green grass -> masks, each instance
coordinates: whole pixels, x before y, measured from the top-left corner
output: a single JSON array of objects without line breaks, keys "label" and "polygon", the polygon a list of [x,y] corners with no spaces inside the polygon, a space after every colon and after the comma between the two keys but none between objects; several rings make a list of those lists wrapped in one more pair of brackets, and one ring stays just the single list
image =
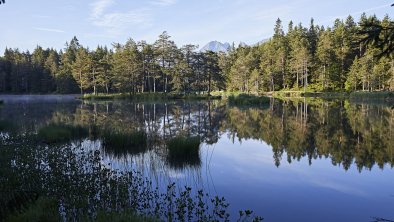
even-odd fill
[{"label": "green grass", "polygon": [[310,98],[314,98],[333,99],[345,99],[349,97],[349,93],[345,92],[313,92],[293,91],[278,91],[272,93],[273,97],[281,99],[286,98],[295,98],[299,97],[301,98],[305,97]]},{"label": "green grass", "polygon": [[128,154],[132,154],[133,155],[142,153],[146,151],[147,147],[147,136],[145,132],[139,131],[128,133],[130,132],[118,132],[109,130],[105,130],[102,134],[101,139],[102,137],[102,145],[106,152],[114,154],[116,156],[124,156]]},{"label": "green grass", "polygon": [[[101,211],[99,213],[98,211],[97,218],[94,220],[97,222],[106,222],[110,221],[113,222],[153,222],[160,221],[151,217],[139,216],[132,212],[132,211],[114,212],[110,213]],[[91,220],[87,220],[85,221],[89,221]]]},{"label": "green grass", "polygon": [[179,136],[169,140],[167,143],[168,153],[169,151],[168,158],[169,162],[172,167],[178,168],[182,168],[186,166],[198,166],[201,164],[200,153],[200,137],[196,136],[197,137],[189,137]]},{"label": "green grass", "polygon": [[361,99],[379,99],[390,100],[394,100],[394,92],[392,91],[373,92],[364,92],[361,91],[357,92],[352,92],[350,95],[350,99],[356,99],[354,100]]},{"label": "green grass", "polygon": [[[8,222],[56,222],[61,221],[60,215],[58,209],[58,202],[54,199],[46,197],[40,197],[40,198],[26,207],[26,208],[14,213],[8,217],[5,221]],[[154,222],[158,220],[151,217],[139,216],[130,210],[128,210],[121,212],[109,212],[99,211],[94,221],[101,222],[105,222],[109,221],[114,222],[141,222],[139,221],[148,222]],[[80,218],[80,221],[85,222],[91,221],[91,219],[87,217],[83,218]]]},{"label": "green grass", "polygon": [[228,97],[228,101],[229,105],[234,106],[248,106],[265,105],[270,103],[270,99],[268,97],[264,96],[259,96],[244,94],[240,94],[236,96],[235,95],[231,95]]},{"label": "green grass", "polygon": [[379,99],[386,100],[394,100],[394,92],[387,91],[381,92],[365,92],[361,91],[355,92],[348,93],[350,92],[313,92],[293,91],[276,91],[278,92],[273,92],[272,94],[275,98],[284,99],[282,98],[301,97],[311,98],[334,99],[342,99],[361,100],[366,99],[373,100],[377,99],[378,101]]},{"label": "green grass", "polygon": [[214,95],[202,94],[185,94],[187,95],[179,94],[169,94],[168,97],[169,99],[182,100],[219,100],[223,97],[219,95],[212,96]]},{"label": "green grass", "polygon": [[67,142],[75,139],[79,139],[87,137],[89,133],[88,130],[80,126],[76,126],[59,123],[51,123],[39,129],[37,136],[38,136],[39,140],[48,144]]},{"label": "green grass", "polygon": [[86,94],[80,97],[81,99],[86,100],[121,100],[144,101],[152,101],[175,100],[208,100],[221,99],[221,96],[212,96],[205,94],[197,95],[199,94],[189,94],[183,95],[185,94],[167,93],[169,94],[161,93],[138,93],[136,94],[97,94],[98,95],[90,94]]}]

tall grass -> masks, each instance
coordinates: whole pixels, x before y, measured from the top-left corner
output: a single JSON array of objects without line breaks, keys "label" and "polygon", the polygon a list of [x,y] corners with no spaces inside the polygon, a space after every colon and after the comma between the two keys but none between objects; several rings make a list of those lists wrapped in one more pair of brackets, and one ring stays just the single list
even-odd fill
[{"label": "tall grass", "polygon": [[119,132],[115,131],[105,130],[102,134],[102,145],[105,151],[113,154],[116,156],[126,156],[128,153],[133,155],[143,153],[147,150],[147,135],[144,131],[128,132]]},{"label": "tall grass", "polygon": [[46,126],[42,127],[38,132],[38,139],[48,144],[57,143],[67,142],[72,140],[86,138],[89,134],[88,130],[80,126],[76,126],[59,123],[51,123]]},{"label": "tall grass", "polygon": [[201,164],[200,151],[200,137],[196,136],[197,137],[190,137],[178,136],[171,139],[167,142],[168,154],[168,160],[171,167],[178,168],[182,168],[186,166],[198,166]]}]

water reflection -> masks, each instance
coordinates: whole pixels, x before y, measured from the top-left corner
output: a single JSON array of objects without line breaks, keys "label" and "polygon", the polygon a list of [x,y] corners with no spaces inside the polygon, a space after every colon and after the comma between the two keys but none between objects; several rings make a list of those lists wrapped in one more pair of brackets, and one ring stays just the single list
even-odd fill
[{"label": "water reflection", "polygon": [[359,170],[370,169],[377,164],[381,169],[386,165],[394,167],[394,111],[391,107],[383,105],[353,104],[347,101],[307,101],[295,102],[278,100],[272,102],[271,107],[263,108],[228,107],[221,101],[208,102],[182,102],[141,104],[122,102],[91,102],[60,104],[48,104],[44,107],[39,104],[11,104],[1,109],[0,130],[10,132],[14,131],[17,125],[17,132],[37,131],[41,137],[59,136],[64,137],[75,137],[77,133],[82,139],[99,140],[104,152],[119,157],[140,154],[152,149],[158,155],[169,160],[181,160],[186,158],[168,158],[168,142],[177,138],[199,138],[200,142],[206,144],[215,144],[223,134],[240,141],[247,139],[261,140],[272,146],[274,162],[278,167],[284,157],[289,163],[307,156],[310,164],[316,159],[323,158],[329,158],[333,165],[341,165],[347,171],[354,163]]},{"label": "water reflection", "polygon": [[[307,183],[302,186],[294,179],[295,175],[308,175],[306,168],[302,168],[303,173],[297,172],[299,166],[305,163],[320,172],[326,172],[329,166],[340,166],[342,172],[350,172],[352,178],[362,179],[366,184],[383,181],[382,177],[373,172],[374,166],[384,170],[385,175],[392,173],[391,169],[394,165],[394,141],[393,137],[394,109],[384,104],[355,104],[348,101],[334,101],[312,100],[289,101],[273,100],[268,107],[230,107],[222,101],[198,102],[141,103],[121,102],[76,102],[65,104],[53,103],[44,105],[24,103],[7,104],[0,109],[0,127],[3,137],[9,135],[22,135],[28,132],[35,132],[44,141],[60,142],[87,151],[101,150],[104,165],[110,163],[112,169],[124,171],[136,170],[144,176],[152,179],[153,186],[175,182],[181,187],[185,185],[199,188],[223,195],[237,202],[234,212],[240,208],[258,209],[258,214],[266,215],[266,209],[273,207],[280,209],[280,200],[286,202],[308,193],[306,187],[311,186],[310,190],[329,189],[331,192],[316,191],[328,199],[347,201],[333,196],[332,191],[353,196],[351,200],[369,197],[375,190],[365,187],[359,190],[349,184],[338,182],[332,173],[329,179],[313,175],[303,178]],[[260,192],[261,189],[270,190],[271,186],[281,187],[288,195],[273,196],[268,192]],[[336,168],[330,168],[330,172],[343,176]],[[270,181],[262,179],[261,172],[265,172]],[[303,187],[293,192],[287,186]],[[282,174],[268,167],[269,164],[276,167]],[[379,196],[386,204],[391,202],[385,197]],[[352,168],[365,174],[353,174]],[[314,207],[304,201],[300,207],[305,206]],[[248,196],[250,202],[239,201]],[[75,131],[83,133],[77,133],[80,137],[73,136]],[[45,130],[55,134],[45,135]],[[386,192],[388,188],[384,187],[380,192]],[[260,203],[265,199],[272,203]],[[371,217],[387,215],[367,215]],[[312,203],[317,199],[309,198]],[[366,172],[372,172],[369,178]],[[71,139],[66,142],[63,138]],[[303,217],[303,221],[309,220]]]}]

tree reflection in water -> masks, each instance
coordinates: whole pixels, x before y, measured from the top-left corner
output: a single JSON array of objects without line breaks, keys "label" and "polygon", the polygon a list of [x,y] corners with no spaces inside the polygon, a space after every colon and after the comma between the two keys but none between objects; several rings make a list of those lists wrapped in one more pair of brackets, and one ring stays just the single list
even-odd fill
[{"label": "tree reflection in water", "polygon": [[[85,212],[94,212],[91,208],[117,210],[130,203],[115,201],[122,195],[130,200],[130,193],[125,188],[124,193],[115,193],[111,187],[121,184],[134,184],[143,190],[150,188],[150,192],[134,194],[137,196],[169,194],[167,185],[182,178],[179,188],[186,184],[203,189],[211,184],[202,184],[202,164],[209,164],[210,151],[202,152],[207,156],[202,156],[201,147],[212,147],[223,135],[240,141],[250,139],[264,141],[271,146],[275,165],[279,167],[282,159],[286,158],[289,163],[307,156],[310,165],[315,160],[321,158],[329,158],[334,166],[341,165],[346,171],[354,164],[359,171],[370,170],[376,165],[383,169],[385,166],[393,167],[394,161],[394,110],[383,104],[352,103],[348,101],[326,101],[317,99],[293,101],[272,100],[270,107],[231,107],[221,101],[197,102],[140,103],[122,102],[87,102],[67,104],[51,104],[44,112],[41,104],[21,104],[5,105],[1,110],[0,128],[3,148],[0,163],[2,191],[14,190],[6,199],[18,199],[18,195],[25,195],[27,191],[37,194],[45,193],[67,202],[68,206],[89,206],[90,208],[77,209]],[[54,126],[83,127],[84,138],[72,137],[67,143],[46,145],[37,143],[40,130]],[[169,141],[180,139],[197,138],[198,149],[187,154],[173,155],[168,147]],[[146,205],[153,206],[158,203],[148,202],[149,197],[133,207],[145,209]],[[186,196],[190,195],[187,190],[176,190],[186,198],[178,201],[187,201]],[[76,208],[66,208],[68,216],[76,214]],[[127,172],[138,172],[139,177],[131,177]],[[10,205],[9,201],[3,201],[1,206]],[[221,207],[225,206],[224,202],[218,199]],[[192,199],[198,202],[198,193]],[[28,194],[29,199],[34,199],[35,195]],[[113,178],[112,173],[122,175]],[[160,217],[165,217],[163,208]],[[157,185],[159,194],[154,192]],[[102,203],[101,198],[108,198]],[[99,200],[97,194],[98,190],[100,194]]]}]

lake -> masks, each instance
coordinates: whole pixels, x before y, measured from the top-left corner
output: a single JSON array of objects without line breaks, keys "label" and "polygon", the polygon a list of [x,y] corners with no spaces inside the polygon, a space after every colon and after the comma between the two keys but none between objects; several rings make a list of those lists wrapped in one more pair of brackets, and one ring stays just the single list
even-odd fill
[{"label": "lake", "polygon": [[[272,99],[269,105],[242,107],[231,106],[224,101],[173,101],[161,102],[97,101],[82,101],[69,98],[49,98],[15,99],[7,97],[4,104],[0,106],[0,127],[3,146],[29,146],[25,135],[38,135],[36,142],[44,145],[39,154],[35,153],[36,145],[24,149],[33,152],[20,160],[18,148],[9,149],[0,162],[1,182],[9,185],[8,189],[16,190],[27,181],[41,184],[39,188],[47,192],[57,185],[56,180],[64,180],[62,199],[84,178],[80,177],[79,182],[67,183],[64,171],[55,169],[58,163],[54,165],[47,161],[52,153],[44,154],[52,146],[78,148],[81,152],[98,151],[102,165],[118,172],[138,172],[160,190],[165,191],[168,184],[175,183],[177,187],[187,186],[197,190],[202,190],[211,196],[223,196],[230,205],[227,210],[233,215],[238,215],[238,210],[250,209],[268,221],[372,221],[382,218],[394,220],[394,109],[392,104],[376,102],[372,103],[314,99],[280,100]],[[182,151],[184,144],[190,144],[197,139],[196,150]],[[57,171],[48,177],[41,172]],[[74,165],[83,169],[87,166],[83,163]],[[38,167],[29,167],[29,161],[34,162]],[[63,161],[68,162],[68,156],[64,153]],[[10,185],[14,178],[18,185]],[[31,173],[27,168],[35,168]]]}]

